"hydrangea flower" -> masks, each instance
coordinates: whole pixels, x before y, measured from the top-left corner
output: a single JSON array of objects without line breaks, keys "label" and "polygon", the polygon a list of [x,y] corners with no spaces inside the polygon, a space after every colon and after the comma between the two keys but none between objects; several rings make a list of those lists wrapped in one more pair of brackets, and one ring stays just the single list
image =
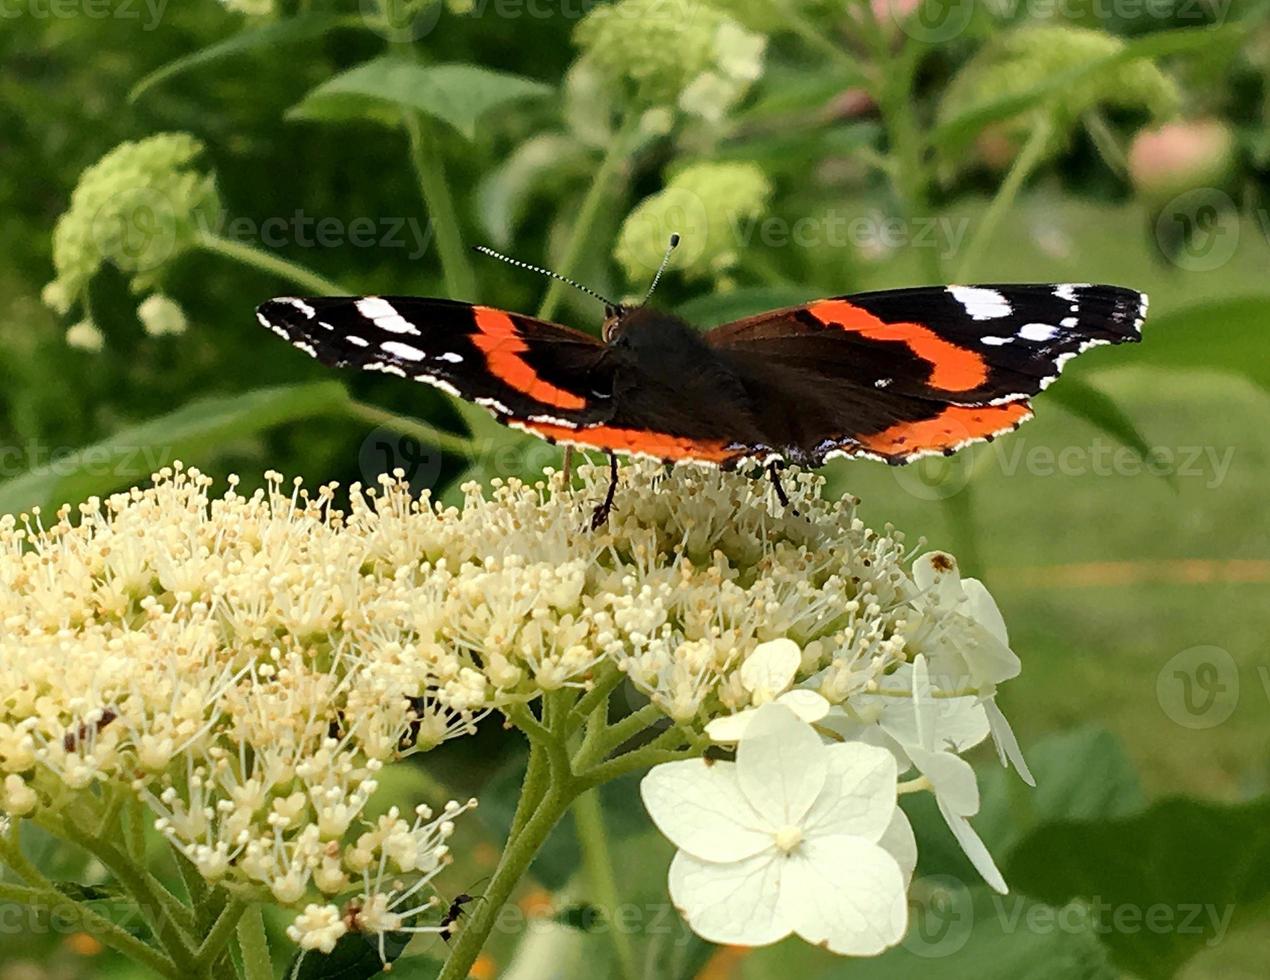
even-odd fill
[{"label": "hydrangea flower", "polygon": [[[1066,25],[1028,25],[993,37],[959,72],[945,91],[936,116],[940,124],[1009,95],[1022,95],[1047,80],[1116,54],[1124,48],[1125,41],[1103,31]],[[1181,102],[1176,84],[1148,59],[1134,59],[1108,71],[1094,73],[1063,87],[1040,105],[992,127],[991,136],[1019,148],[1038,118],[1047,117],[1054,127],[1045,151],[1050,154],[1059,152],[1067,143],[1071,132],[1082,115],[1099,105],[1145,110],[1160,118],[1174,113]],[[949,147],[948,162],[953,165],[966,158],[961,146]]]},{"label": "hydrangea flower", "polygon": [[160,293],[153,293],[138,305],[137,314],[148,336],[179,335],[185,332],[187,323],[183,309],[175,301]]},{"label": "hydrangea flower", "polygon": [[[711,4],[668,5],[660,0],[620,0],[595,7],[577,26],[574,37],[588,63],[639,108],[677,104],[690,86],[698,85],[696,96],[690,96],[687,108],[718,119],[761,74],[765,37],[747,30]],[[703,92],[708,89],[718,101],[703,102]]]},{"label": "hydrangea flower", "polygon": [[694,930],[709,941],[760,946],[794,934],[839,954],[873,955],[900,941],[907,924],[906,873],[887,845],[888,831],[902,839],[904,824],[892,829],[897,820],[895,760],[887,751],[857,742],[825,745],[809,726],[782,704],[760,707],[742,735],[735,763],[689,760],[657,766],[640,783],[644,803],[657,826],[679,848],[668,875],[671,898]]},{"label": "hydrangea flower", "polygon": [[738,264],[736,228],[765,214],[773,187],[760,168],[750,162],[692,163],[674,175],[663,190],[646,198],[624,219],[613,255],[631,282],[644,282],[658,268],[671,233],[681,234],[681,245],[672,256],[671,267],[694,279],[721,279]]},{"label": "hydrangea flower", "polygon": [[153,285],[162,266],[193,245],[201,224],[217,213],[221,207],[213,176],[194,166],[204,151],[203,143],[185,133],[164,133],[135,142],[122,143],[81,174],[68,209],[59,219],[53,233],[53,256],[57,278],[44,295],[59,312],[66,312],[104,262],[131,274],[133,291],[143,292]]},{"label": "hydrangea flower", "polygon": [[787,707],[804,721],[810,723],[820,720],[830,711],[831,706],[825,698],[814,690],[802,688],[791,689],[802,660],[802,654],[797,644],[786,638],[760,644],[743,662],[734,676],[754,707],[742,710],[732,715],[714,719],[706,727],[706,733],[717,742],[737,742],[764,703],[773,702]]}]

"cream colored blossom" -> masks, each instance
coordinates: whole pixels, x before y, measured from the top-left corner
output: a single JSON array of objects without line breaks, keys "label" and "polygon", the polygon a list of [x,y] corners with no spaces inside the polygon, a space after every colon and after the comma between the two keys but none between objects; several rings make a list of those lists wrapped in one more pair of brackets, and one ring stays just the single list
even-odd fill
[{"label": "cream colored blossom", "polygon": [[112,785],[134,792],[152,811],[158,828],[209,880],[247,889],[299,910],[297,942],[317,950],[339,937],[329,910],[337,896],[356,891],[355,928],[376,934],[408,927],[428,900],[415,897],[447,864],[454,821],[476,801],[366,818],[384,766],[472,731],[486,713],[523,706],[550,690],[590,688],[598,672],[622,670],[638,690],[695,739],[709,722],[780,694],[742,667],[762,644],[797,645],[797,658],[784,657],[779,685],[809,687],[833,705],[864,695],[905,660],[927,651],[933,662],[969,628],[965,610],[950,602],[924,601],[901,534],[872,532],[857,518],[855,499],[822,500],[820,477],[797,473],[786,482],[794,506],[782,507],[767,484],[712,470],[641,463],[624,466],[611,520],[598,533],[586,530],[591,503],[607,488],[607,467],[580,467],[581,488],[564,491],[556,473],[535,484],[498,480],[488,494],[469,484],[462,509],[442,506],[388,477],[379,488],[324,486],[312,492],[269,473],[261,490],[212,495],[210,478],[178,466],[158,472],[154,484],[61,510],[51,522],[39,514],[0,517],[0,805],[15,817]]}]

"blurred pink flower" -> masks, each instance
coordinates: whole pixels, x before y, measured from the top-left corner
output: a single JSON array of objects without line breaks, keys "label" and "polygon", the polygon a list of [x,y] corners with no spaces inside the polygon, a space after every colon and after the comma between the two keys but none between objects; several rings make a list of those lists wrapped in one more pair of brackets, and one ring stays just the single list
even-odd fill
[{"label": "blurred pink flower", "polygon": [[1154,128],[1141,130],[1134,138],[1128,154],[1129,173],[1135,187],[1139,192],[1152,197],[1166,197],[1197,187],[1223,184],[1229,176],[1233,162],[1235,142],[1233,133],[1223,121],[1215,119],[1197,119],[1164,124]]}]

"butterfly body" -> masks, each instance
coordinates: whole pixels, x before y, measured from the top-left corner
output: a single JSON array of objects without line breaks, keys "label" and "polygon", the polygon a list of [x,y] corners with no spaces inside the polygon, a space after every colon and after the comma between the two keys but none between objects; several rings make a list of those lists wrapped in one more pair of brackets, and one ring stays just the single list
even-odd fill
[{"label": "butterfly body", "polygon": [[701,333],[681,319],[646,306],[612,309],[602,340],[567,327],[486,306],[409,297],[281,298],[264,303],[256,313],[262,324],[326,364],[375,370],[432,384],[488,408],[500,421],[555,442],[603,451],[731,467],[747,461],[817,466],[836,456],[865,457],[901,464],[931,453],[947,453],[1015,428],[1031,416],[1030,399],[1056,378],[1065,362],[1091,346],[1138,341],[1146,307],[1146,296],[1122,287],[1079,284],[916,287],[832,298],[754,316]]}]

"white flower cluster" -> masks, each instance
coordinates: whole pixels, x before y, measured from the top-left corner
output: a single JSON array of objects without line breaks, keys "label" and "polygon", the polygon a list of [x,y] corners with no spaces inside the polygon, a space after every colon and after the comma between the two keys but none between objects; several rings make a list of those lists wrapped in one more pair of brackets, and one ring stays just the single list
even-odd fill
[{"label": "white flower cluster", "polygon": [[[966,695],[941,702],[990,720],[1004,752],[1018,753],[990,699],[995,685],[1018,671],[990,597],[938,553],[910,566],[901,535],[870,532],[855,515],[855,500],[824,501],[812,474],[791,480],[792,508],[782,508],[766,485],[732,474],[640,463],[627,466],[610,523],[596,534],[585,529],[592,502],[604,494],[608,468],[581,467],[581,489],[565,488],[558,473],[537,484],[499,483],[488,497],[472,484],[462,508],[443,508],[392,479],[376,490],[353,486],[343,507],[333,485],[311,494],[269,473],[264,490],[211,497],[209,477],[177,466],[158,473],[154,485],[62,510],[48,527],[40,515],[0,518],[0,809],[12,817],[35,816],[96,785],[134,792],[153,810],[158,828],[212,881],[269,892],[277,902],[301,909],[292,933],[303,948],[328,949],[344,930],[397,931],[418,911],[404,906],[444,865],[454,818],[476,801],[370,820],[364,815],[382,765],[472,731],[482,716],[563,688],[587,689],[600,671],[620,670],[677,725],[741,742],[740,762],[767,701],[787,705],[825,732],[837,729],[870,770],[918,768],[964,841],[975,806],[942,728],[901,737],[912,690]],[[895,779],[890,777],[891,807],[857,835],[872,847],[894,830]],[[782,854],[803,854],[789,832],[812,811],[805,808],[779,827]],[[851,780],[825,774],[811,799],[835,800]],[[359,896],[341,910],[333,899],[351,891]],[[683,847],[700,863],[718,859]]]}]

